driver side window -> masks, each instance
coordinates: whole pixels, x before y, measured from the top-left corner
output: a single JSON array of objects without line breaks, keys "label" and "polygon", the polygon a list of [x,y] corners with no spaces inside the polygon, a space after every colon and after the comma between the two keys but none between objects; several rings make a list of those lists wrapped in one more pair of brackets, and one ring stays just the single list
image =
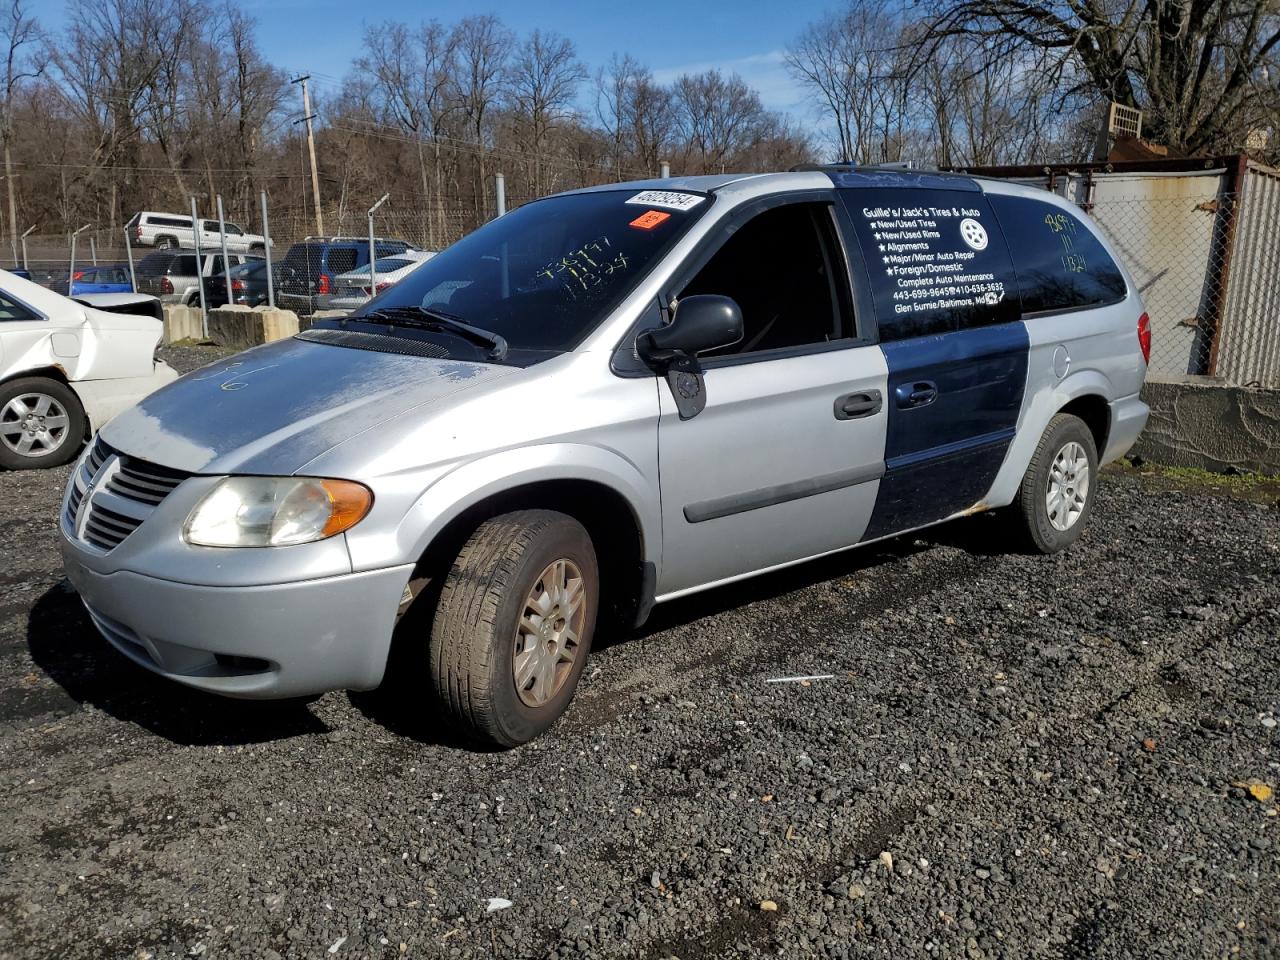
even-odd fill
[{"label": "driver side window", "polygon": [[704,358],[750,354],[816,345],[854,336],[854,321],[845,262],[836,231],[831,204],[823,202],[789,204],[764,211],[737,228],[680,293],[680,298],[701,293],[728,296],[738,303],[743,317],[744,335],[740,343],[703,354]]}]

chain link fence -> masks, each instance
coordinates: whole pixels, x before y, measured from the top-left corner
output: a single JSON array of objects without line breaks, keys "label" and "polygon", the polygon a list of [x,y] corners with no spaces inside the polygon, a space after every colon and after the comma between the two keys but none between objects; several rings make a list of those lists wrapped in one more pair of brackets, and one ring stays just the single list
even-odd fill
[{"label": "chain link fence", "polygon": [[1280,221],[1280,209],[1265,229],[1254,204],[1244,203],[1238,194],[1197,197],[1108,199],[1084,206],[1102,228],[1138,283],[1151,321],[1152,349],[1149,374],[1169,378],[1191,375],[1215,377],[1237,385],[1280,386],[1280,240],[1274,228]]}]

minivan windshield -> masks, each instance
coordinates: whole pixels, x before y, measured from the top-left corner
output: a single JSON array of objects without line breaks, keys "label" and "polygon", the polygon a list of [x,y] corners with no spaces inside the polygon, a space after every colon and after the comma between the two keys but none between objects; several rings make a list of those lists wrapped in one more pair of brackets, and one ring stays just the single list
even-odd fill
[{"label": "minivan windshield", "polygon": [[421,307],[502,336],[515,351],[556,352],[572,349],[597,326],[711,203],[706,195],[681,191],[637,190],[633,188],[557,196],[532,202],[493,221],[431,258],[352,317],[395,307]]}]

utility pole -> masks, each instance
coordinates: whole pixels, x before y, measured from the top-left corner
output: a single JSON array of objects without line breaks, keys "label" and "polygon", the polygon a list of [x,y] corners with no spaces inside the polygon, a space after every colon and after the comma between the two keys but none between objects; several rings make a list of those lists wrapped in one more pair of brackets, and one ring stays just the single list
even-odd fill
[{"label": "utility pole", "polygon": [[6,172],[6,183],[8,199],[8,218],[12,244],[12,250],[15,264],[17,264],[19,236],[17,228],[15,184],[16,174],[12,173],[12,165],[8,140],[6,139],[4,149],[4,157]]},{"label": "utility pole", "polygon": [[293,79],[291,83],[301,84],[304,114],[302,120],[306,125],[306,130],[309,154],[313,201],[317,236],[324,236],[322,212],[321,211],[317,168],[313,130],[313,116],[311,108],[307,83],[309,74]]}]

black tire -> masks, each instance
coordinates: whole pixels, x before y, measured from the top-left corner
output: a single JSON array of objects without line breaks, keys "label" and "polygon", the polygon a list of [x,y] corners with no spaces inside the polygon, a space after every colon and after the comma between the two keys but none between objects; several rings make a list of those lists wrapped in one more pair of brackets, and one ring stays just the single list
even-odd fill
[{"label": "black tire", "polygon": [[[1087,425],[1075,415],[1060,413],[1051,419],[1032,457],[1009,515],[1014,536],[1019,545],[1033,552],[1051,554],[1064,550],[1080,538],[1092,512],[1098,481],[1098,456],[1093,436]],[[1088,461],[1088,482],[1080,512],[1065,530],[1059,529],[1051,517],[1047,499],[1050,489],[1050,476],[1059,455],[1073,443],[1079,445]],[[1068,485],[1079,481],[1078,475],[1068,474]],[[1077,488],[1069,485],[1065,488],[1075,494]]]},{"label": "black tire", "polygon": [[[436,608],[430,643],[430,669],[441,706],[448,717],[466,733],[488,744],[509,748],[530,741],[548,729],[567,708],[588,656],[598,608],[599,578],[596,555],[588,532],[570,516],[548,510],[523,510],[495,517],[482,524],[469,538],[446,576]],[[553,693],[542,705],[530,705],[516,686],[514,660],[517,650],[516,634],[528,599],[546,568],[561,558],[571,561],[581,574],[583,601],[575,655]]]},{"label": "black tire", "polygon": [[15,398],[30,397],[44,397],[50,399],[64,410],[66,421],[61,433],[46,432],[43,436],[61,438],[56,446],[50,449],[48,439],[38,439],[32,450],[42,448],[48,452],[25,455],[9,445],[13,434],[7,433],[0,435],[0,467],[11,469],[26,469],[49,468],[62,465],[74,459],[80,449],[86,433],[86,417],[82,406],[75,393],[62,382],[44,377],[24,377],[0,384],[0,431],[19,421],[8,406]]}]

